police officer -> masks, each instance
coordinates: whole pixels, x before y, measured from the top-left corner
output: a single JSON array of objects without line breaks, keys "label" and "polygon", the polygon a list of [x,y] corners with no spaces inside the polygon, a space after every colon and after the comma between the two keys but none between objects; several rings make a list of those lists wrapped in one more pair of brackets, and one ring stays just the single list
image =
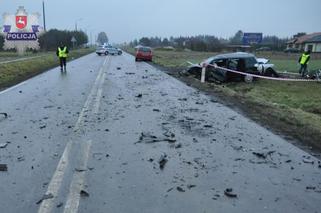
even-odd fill
[{"label": "police officer", "polygon": [[62,43],[60,43],[60,45],[57,49],[56,54],[59,58],[61,70],[61,72],[65,71],[66,73],[66,62],[69,51],[67,47],[67,46]]},{"label": "police officer", "polygon": [[307,68],[308,63],[310,59],[310,50],[306,51],[300,56],[302,57],[300,57],[298,62],[299,62],[301,66],[299,72],[303,78],[304,77],[306,76]]}]

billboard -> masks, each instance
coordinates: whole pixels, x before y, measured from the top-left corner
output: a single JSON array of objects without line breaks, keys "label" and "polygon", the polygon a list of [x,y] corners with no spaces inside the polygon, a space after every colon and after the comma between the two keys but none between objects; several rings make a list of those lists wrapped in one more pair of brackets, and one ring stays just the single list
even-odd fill
[{"label": "billboard", "polygon": [[262,42],[263,38],[263,33],[245,33],[243,34],[243,38],[242,40],[244,45],[259,44]]}]

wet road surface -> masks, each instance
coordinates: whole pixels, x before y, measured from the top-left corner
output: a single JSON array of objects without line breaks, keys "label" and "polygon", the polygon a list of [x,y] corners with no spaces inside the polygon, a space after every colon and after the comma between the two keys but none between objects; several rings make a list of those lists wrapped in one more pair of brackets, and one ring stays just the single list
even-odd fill
[{"label": "wet road surface", "polygon": [[9,171],[0,171],[0,202],[1,212],[96,212],[149,212],[320,212],[319,204],[321,200],[321,169],[318,159],[297,148],[278,136],[218,102],[214,97],[209,97],[142,62],[136,62],[131,55],[100,57],[92,54],[68,64],[68,73],[63,74],[56,68],[8,90],[0,92],[0,110],[9,114],[7,119],[0,117],[0,148],[0,164],[6,164]]}]

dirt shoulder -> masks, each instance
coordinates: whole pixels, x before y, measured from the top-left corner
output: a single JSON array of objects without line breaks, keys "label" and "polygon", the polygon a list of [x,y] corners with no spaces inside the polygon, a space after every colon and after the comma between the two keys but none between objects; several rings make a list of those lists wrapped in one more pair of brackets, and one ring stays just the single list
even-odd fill
[{"label": "dirt shoulder", "polygon": [[275,133],[279,135],[295,145],[307,151],[314,153],[319,153],[321,150],[320,137],[321,139],[321,132],[316,126],[301,120],[299,114],[296,109],[289,108],[284,106],[278,106],[270,103],[249,98],[241,92],[235,92],[233,89],[229,88],[230,84],[206,83],[202,83],[197,79],[193,77],[180,75],[178,72],[185,68],[169,68],[152,63],[150,64],[154,66],[188,85],[197,89],[211,96],[219,102],[230,107]]}]

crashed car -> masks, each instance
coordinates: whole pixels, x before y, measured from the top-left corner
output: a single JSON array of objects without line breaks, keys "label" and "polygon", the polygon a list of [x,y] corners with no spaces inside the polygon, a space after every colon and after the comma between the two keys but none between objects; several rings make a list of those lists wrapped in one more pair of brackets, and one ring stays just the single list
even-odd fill
[{"label": "crashed car", "polygon": [[122,54],[122,50],[118,48],[112,46],[102,45],[100,46],[96,49],[96,54],[100,56],[101,55],[110,55],[108,54],[115,55],[120,55]]},{"label": "crashed car", "polygon": [[202,67],[205,66],[206,68],[206,74],[205,79],[208,81],[217,81],[224,82],[234,80],[244,80],[246,76],[238,73],[234,73],[229,71],[223,68],[231,70],[238,71],[243,73],[247,73],[266,76],[275,77],[279,77],[278,73],[273,69],[274,65],[268,63],[269,61],[268,59],[260,58],[256,58],[253,54],[241,52],[235,53],[222,54],[215,56],[211,57],[199,64],[193,64],[186,70],[185,74],[189,75],[190,74],[200,78],[201,74]]}]

